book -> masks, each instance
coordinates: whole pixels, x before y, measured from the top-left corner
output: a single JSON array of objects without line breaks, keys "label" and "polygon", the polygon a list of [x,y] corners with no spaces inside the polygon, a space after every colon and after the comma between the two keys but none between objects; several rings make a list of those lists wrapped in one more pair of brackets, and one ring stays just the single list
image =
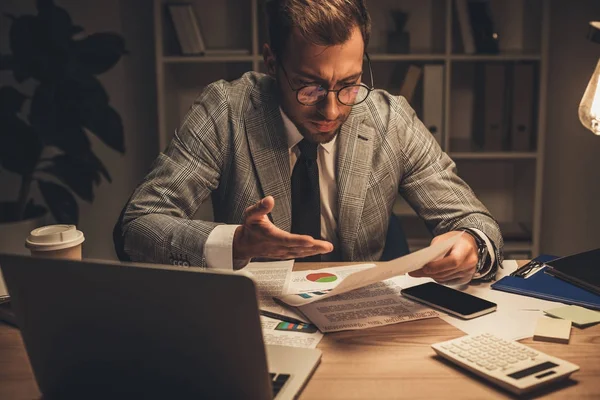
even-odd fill
[{"label": "book", "polygon": [[444,65],[430,64],[424,66],[423,93],[423,122],[439,144],[442,145],[443,131],[444,77]]},{"label": "book", "polygon": [[208,49],[206,45],[198,19],[191,4],[184,3],[168,4],[168,9],[174,26],[176,35],[183,55],[210,55],[208,56],[247,55],[251,53],[248,49]]},{"label": "book", "polygon": [[198,54],[198,49],[195,48],[191,40],[192,30],[191,20],[189,22],[190,15],[187,10],[191,8],[191,5],[187,4],[170,4],[168,8],[182,54],[189,55]]},{"label": "book", "polygon": [[456,0],[455,6],[456,6],[457,21],[459,26],[460,34],[462,40],[464,52],[466,54],[474,54],[476,51],[475,44],[471,27],[469,15],[468,4],[468,0]]},{"label": "book", "polygon": [[409,104],[413,105],[413,99],[417,85],[420,79],[423,70],[421,67],[411,64],[408,69],[405,76],[400,89],[399,95],[405,97]]}]

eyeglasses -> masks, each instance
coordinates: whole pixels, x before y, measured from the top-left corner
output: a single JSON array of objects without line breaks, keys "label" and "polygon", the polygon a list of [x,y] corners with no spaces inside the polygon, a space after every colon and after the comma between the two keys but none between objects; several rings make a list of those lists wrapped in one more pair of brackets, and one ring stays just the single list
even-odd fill
[{"label": "eyeglasses", "polygon": [[335,93],[338,101],[343,105],[352,106],[359,104],[366,100],[370,92],[374,90],[373,80],[373,76],[370,59],[367,53],[365,53],[369,68],[371,87],[362,83],[358,84],[347,85],[337,90],[327,89],[320,85],[309,85],[303,86],[297,89],[293,88],[288,76],[287,72],[281,62],[279,63],[285,75],[291,90],[295,92],[297,101],[301,104],[307,106],[314,106],[326,99],[330,92]]}]

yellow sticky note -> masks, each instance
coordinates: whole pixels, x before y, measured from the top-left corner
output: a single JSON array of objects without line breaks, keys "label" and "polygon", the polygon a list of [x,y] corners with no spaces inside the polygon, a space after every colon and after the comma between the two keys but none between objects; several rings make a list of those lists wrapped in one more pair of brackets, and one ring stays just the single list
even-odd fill
[{"label": "yellow sticky note", "polygon": [[534,333],[533,340],[554,342],[561,343],[568,343],[570,338],[571,324],[570,320],[550,318],[546,317],[539,317]]},{"label": "yellow sticky note", "polygon": [[572,321],[574,325],[581,327],[593,324],[600,322],[600,312],[588,309],[580,306],[571,305],[569,306],[564,306],[545,311],[545,313],[551,316],[560,318]]}]

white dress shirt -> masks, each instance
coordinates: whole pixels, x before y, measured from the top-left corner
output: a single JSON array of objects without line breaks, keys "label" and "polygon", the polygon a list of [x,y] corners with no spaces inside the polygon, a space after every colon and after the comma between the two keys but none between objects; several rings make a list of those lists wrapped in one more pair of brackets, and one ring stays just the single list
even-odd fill
[{"label": "white dress shirt", "polygon": [[[324,261],[335,259],[339,257],[337,230],[337,199],[338,195],[336,178],[336,155],[337,149],[336,145],[337,139],[337,134],[331,141],[318,146],[317,163],[319,171],[319,180],[321,207],[321,239],[331,242],[334,247],[333,252],[321,256]],[[204,249],[207,265],[211,268],[231,270],[234,268],[233,251],[233,239],[235,231],[239,225],[217,225],[208,237]],[[283,119],[288,146],[288,151],[290,163],[290,172],[292,172],[300,152],[297,145],[303,137],[294,124],[280,108],[280,112]],[[476,275],[475,278],[482,276],[490,269],[495,260],[493,248],[490,241],[485,233],[473,228],[486,243],[491,260],[482,273]],[[239,267],[244,265],[234,265]]]}]

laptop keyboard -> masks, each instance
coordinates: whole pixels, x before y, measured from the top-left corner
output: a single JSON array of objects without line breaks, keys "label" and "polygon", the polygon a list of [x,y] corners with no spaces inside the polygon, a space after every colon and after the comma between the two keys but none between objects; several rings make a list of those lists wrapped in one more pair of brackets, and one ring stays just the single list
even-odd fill
[{"label": "laptop keyboard", "polygon": [[271,383],[272,381],[273,397],[275,398],[281,389],[290,377],[290,374],[284,374],[270,373]]}]

